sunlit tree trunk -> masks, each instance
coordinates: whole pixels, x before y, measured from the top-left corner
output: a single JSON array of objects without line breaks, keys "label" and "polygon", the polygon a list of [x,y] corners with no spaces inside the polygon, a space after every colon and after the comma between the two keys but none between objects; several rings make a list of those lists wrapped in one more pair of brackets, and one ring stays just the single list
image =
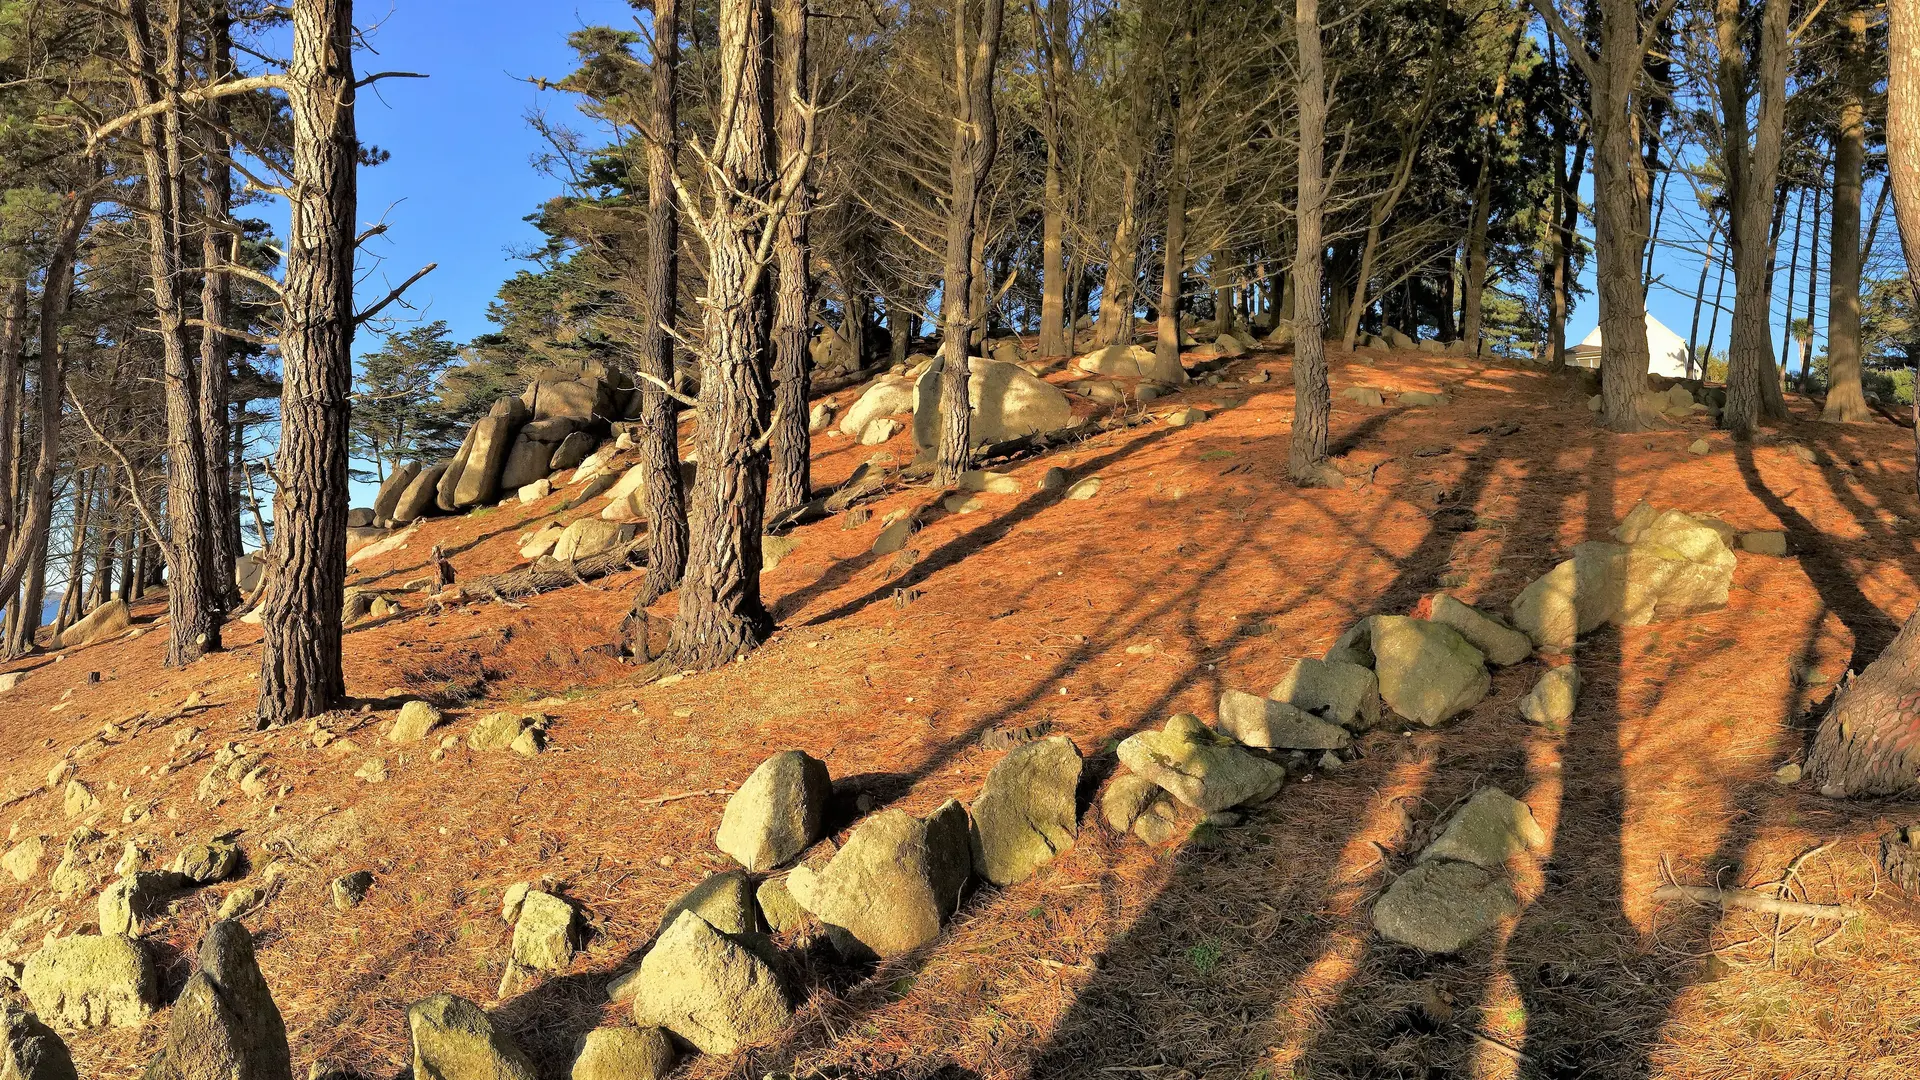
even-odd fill
[{"label": "sunlit tree trunk", "polygon": [[[1757,71],[1749,74],[1741,0],[1716,0],[1715,23],[1719,61],[1716,78],[1722,113],[1723,146],[1730,218],[1729,240],[1735,284],[1735,299],[1730,346],[1727,399],[1721,423],[1739,439],[1749,438],[1761,416],[1772,412],[1779,393],[1772,371],[1769,326],[1771,245],[1768,241],[1769,213],[1779,172],[1784,134],[1787,0],[1763,0],[1756,53]],[[1757,95],[1758,103],[1749,133],[1749,104]]]},{"label": "sunlit tree trunk", "polygon": [[1866,7],[1858,5],[1848,12],[1845,57],[1840,79],[1840,106],[1835,137],[1835,168],[1828,323],[1829,379],[1821,419],[1841,423],[1865,421],[1870,415],[1861,385],[1861,326],[1860,289],[1863,255],[1860,243],[1860,213],[1865,155],[1866,102],[1871,90]]},{"label": "sunlit tree trunk", "polygon": [[1325,350],[1325,313],[1322,305],[1323,223],[1325,194],[1324,151],[1327,99],[1318,0],[1295,0],[1296,76],[1298,119],[1296,242],[1293,264],[1295,342],[1292,369],[1295,397],[1294,417],[1289,446],[1289,475],[1298,485],[1328,486],[1336,475],[1328,463],[1330,396]]},{"label": "sunlit tree trunk", "polygon": [[[774,367],[773,455],[767,500],[769,516],[777,516],[811,498],[809,414],[809,354],[812,296],[808,219],[811,209],[810,184],[803,179],[782,222],[777,243],[778,281],[773,333]],[[805,122],[801,109],[809,84],[806,0],[774,0],[780,43],[780,102],[776,111],[781,156],[804,153]],[[864,363],[864,354],[856,352],[856,363]]]},{"label": "sunlit tree trunk", "polygon": [[[238,243],[229,214],[232,195],[232,174],[224,155],[229,154],[227,97],[218,98],[209,103],[215,121],[198,132],[206,147],[201,186],[203,220],[200,365],[198,409],[206,472],[209,585],[217,619],[241,602],[232,569],[239,552],[231,543],[225,524],[236,510],[229,464],[230,339],[216,328],[228,327],[231,319],[231,280],[221,267],[236,260]],[[213,0],[206,41],[208,81],[219,83],[233,77],[229,15],[226,0]]]},{"label": "sunlit tree trunk", "polygon": [[348,502],[348,427],[352,376],[353,296],[357,199],[353,0],[294,0],[290,92],[293,137],[291,210],[281,338],[283,385],[270,575],[263,610],[263,639],[258,716],[262,727],[305,719],[335,708],[345,694],[341,652]]}]

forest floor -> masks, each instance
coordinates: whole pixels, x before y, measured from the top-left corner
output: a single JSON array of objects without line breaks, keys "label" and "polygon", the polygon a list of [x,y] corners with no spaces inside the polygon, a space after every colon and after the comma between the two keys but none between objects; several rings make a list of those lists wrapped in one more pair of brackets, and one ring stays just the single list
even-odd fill
[{"label": "forest floor", "polygon": [[[1362,615],[1407,611],[1437,588],[1500,611],[1524,585],[1645,500],[1789,534],[1789,558],[1741,554],[1725,610],[1584,638],[1577,652],[1586,690],[1564,731],[1528,725],[1516,711],[1538,665],[1495,670],[1492,692],[1466,716],[1431,731],[1388,726],[1359,740],[1360,760],[1290,787],[1246,822],[1158,850],[1114,835],[1089,811],[1075,846],[1023,885],[976,893],[927,954],[860,972],[806,959],[807,1000],[782,1042],[729,1058],[694,1057],[685,1076],[758,1078],[770,1070],[866,1077],[1869,1077],[1910,1075],[1920,1043],[1920,912],[1877,872],[1878,836],[1920,817],[1912,802],[1837,803],[1773,777],[1806,741],[1806,715],[1844,672],[1873,658],[1920,599],[1920,529],[1910,431],[1887,419],[1847,428],[1816,423],[1809,403],[1744,447],[1696,419],[1629,437],[1597,428],[1581,381],[1516,366],[1456,367],[1428,354],[1334,353],[1332,386],[1452,391],[1447,407],[1333,405],[1334,452],[1364,479],[1338,491],[1296,489],[1284,479],[1293,398],[1287,356],[1259,350],[1150,411],[1191,403],[1212,414],[1204,424],[1134,426],[1010,466],[1027,490],[928,523],[901,557],[870,554],[885,512],[938,498],[923,489],[890,492],[857,529],[837,517],[797,529],[798,546],[763,581],[781,629],[762,649],[721,671],[648,686],[602,649],[629,605],[637,571],[507,605],[484,603],[352,627],[344,638],[349,692],[371,703],[329,724],[361,750],[314,749],[307,728],[252,732],[259,629],[231,623],[224,652],[180,672],[162,668],[163,632],[26,660],[26,681],[0,701],[0,784],[24,794],[70,753],[101,802],[103,868],[129,836],[151,837],[163,863],[184,844],[236,829],[254,870],[244,881],[195,893],[152,931],[173,993],[222,897],[278,857],[288,873],[249,923],[292,1038],[298,1075],[318,1059],[386,1079],[407,1068],[406,1005],[443,989],[486,1005],[556,1079],[585,1029],[624,1018],[603,989],[647,945],[668,902],[730,861],[711,846],[725,796],[769,753],[799,747],[828,762],[840,796],[921,811],[975,793],[1000,754],[979,743],[987,729],[1047,720],[1107,775],[1117,740],[1185,710],[1210,718],[1222,689],[1264,691]],[[1515,871],[1523,912],[1459,957],[1425,958],[1374,935],[1367,911],[1451,806],[1488,783],[1526,800],[1552,840],[1550,856]],[[592,936],[569,972],[495,997],[510,949],[499,898],[510,883],[551,878],[588,913]],[[559,496],[428,523],[407,548],[359,568],[350,585],[418,577],[430,543],[444,544],[463,578],[515,566],[520,537],[557,513]],[[536,757],[391,748],[380,738],[402,693],[446,704],[455,735],[497,708],[537,709],[553,717],[550,750]],[[1865,909],[1848,923],[1811,923],[1653,901],[1661,883],[1764,885],[1800,861],[1795,896]],[[156,774],[187,727],[270,755],[267,792],[195,799],[205,763]],[[34,916],[11,935],[12,956],[93,921],[93,893],[59,899],[42,875],[25,887],[0,878],[0,911]],[[159,1023],[72,1038],[82,1077],[135,1077],[164,1032]],[[72,828],[56,789],[0,809],[12,836],[50,835],[49,866]],[[876,448],[836,434],[818,438],[815,482],[835,482],[876,452],[911,455],[909,434]],[[1051,465],[1104,481],[1093,500],[1068,502],[1032,483]],[[365,904],[335,911],[326,882],[365,867],[378,879]],[[355,778],[369,757],[385,759],[384,783]],[[122,826],[123,808],[150,800],[153,817]],[[1518,432],[1469,434],[1505,420]]]}]

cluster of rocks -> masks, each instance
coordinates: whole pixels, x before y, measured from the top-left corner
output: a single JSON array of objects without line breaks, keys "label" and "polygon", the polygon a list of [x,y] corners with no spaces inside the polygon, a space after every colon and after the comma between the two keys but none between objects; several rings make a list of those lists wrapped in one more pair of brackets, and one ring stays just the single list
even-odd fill
[{"label": "cluster of rocks", "polygon": [[[1065,393],[1016,362],[974,357],[969,360],[970,439],[975,447],[1072,425],[1072,408]],[[904,370],[883,375],[870,384],[839,418],[836,430],[866,445],[882,444],[910,425],[918,454],[930,454],[937,444],[941,426],[942,379],[945,357],[915,356]],[[817,407],[809,426],[822,430],[830,421],[830,412]],[[904,423],[899,417],[912,414]]]},{"label": "cluster of rocks", "polygon": [[[1685,383],[1675,380],[1662,387],[1643,390],[1636,396],[1635,407],[1642,426],[1663,426],[1668,422],[1681,420],[1697,414],[1703,415],[1717,423],[1726,398],[1726,387],[1698,387],[1697,393]],[[1588,409],[1597,415],[1604,409],[1604,397],[1595,393],[1588,400]]]},{"label": "cluster of rocks", "polygon": [[1379,334],[1362,333],[1356,343],[1359,347],[1382,351],[1388,350],[1419,351],[1437,355],[1464,357],[1473,355],[1474,351],[1467,340],[1463,338],[1445,342],[1432,339],[1416,339],[1391,326],[1383,325]]}]

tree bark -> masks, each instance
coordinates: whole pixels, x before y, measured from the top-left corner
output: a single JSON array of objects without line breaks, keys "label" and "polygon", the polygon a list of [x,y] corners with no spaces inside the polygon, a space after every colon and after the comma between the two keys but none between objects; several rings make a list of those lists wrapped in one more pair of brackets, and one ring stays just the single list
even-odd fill
[{"label": "tree bark", "polygon": [[[1823,210],[1822,201],[1825,191],[1816,184],[1814,191],[1814,216],[1809,249],[1809,269],[1806,291],[1805,333],[1800,336],[1800,367],[1801,381],[1803,388],[1811,364],[1812,356],[1813,330],[1819,270],[1819,254],[1818,237]],[[1783,364],[1778,375],[1778,384],[1783,393],[1787,385],[1789,373],[1787,365]],[[1793,298],[1789,294],[1788,305],[1790,311]]]},{"label": "tree bark", "polygon": [[[23,359],[28,316],[28,288],[24,275],[0,283],[0,560],[4,559],[18,525],[18,489],[23,407],[25,392]],[[0,606],[8,603],[5,595],[0,593]]]},{"label": "tree bark", "polygon": [[968,346],[980,312],[972,310],[975,235],[980,226],[980,184],[990,169],[997,147],[997,129],[992,97],[993,81],[999,48],[1004,0],[978,0],[979,30],[969,31],[969,3],[958,4],[951,15],[954,25],[954,122],[950,153],[950,193],[942,300],[941,424],[937,442],[934,485],[949,488],[957,483],[970,455],[970,372]]},{"label": "tree bark", "polygon": [[678,147],[679,0],[656,0],[654,6],[651,125],[655,136],[648,140],[648,255],[645,320],[639,345],[640,370],[653,378],[642,382],[640,464],[642,471],[643,512],[648,528],[647,572],[633,608],[640,612],[680,584],[688,558],[689,527],[680,460],[678,403],[660,384],[675,385],[674,340],[667,330],[677,323],[679,224],[673,184]]},{"label": "tree bark", "polygon": [[341,657],[341,617],[344,595],[348,501],[348,436],[354,324],[353,283],[356,232],[358,143],[355,119],[353,0],[294,0],[293,47],[289,71],[293,145],[293,190],[284,294],[282,419],[274,501],[275,534],[263,611],[264,634],[258,714],[261,727],[310,718],[335,707],[345,694]]},{"label": "tree bark", "polygon": [[1129,116],[1121,150],[1122,177],[1119,210],[1103,282],[1099,312],[1093,328],[1092,345],[1096,348],[1132,342],[1134,326],[1135,288],[1139,242],[1138,218],[1139,183],[1147,149],[1147,115],[1150,111],[1149,76],[1146,64],[1136,64],[1130,73]]},{"label": "tree bark", "polygon": [[1704,378],[1704,359],[1699,356],[1698,332],[1701,313],[1704,306],[1705,287],[1709,273],[1715,263],[1719,261],[1714,254],[1714,246],[1719,234],[1718,218],[1710,215],[1710,229],[1696,289],[1696,299],[1689,331],[1686,378],[1695,378],[1694,367],[1698,362],[1702,373],[1700,377]]},{"label": "tree bark", "polygon": [[1861,324],[1860,295],[1863,255],[1860,243],[1860,224],[1866,132],[1865,102],[1870,95],[1866,7],[1857,5],[1847,15],[1846,54],[1840,80],[1841,98],[1835,141],[1835,168],[1828,322],[1829,380],[1821,419],[1838,423],[1862,422],[1870,418],[1861,384]]},{"label": "tree bark", "polygon": [[[1920,786],[1920,614],[1917,610],[1884,652],[1856,677],[1842,683],[1817,733],[1805,772],[1823,794],[1838,797],[1909,792]],[[1911,284],[1920,289],[1920,0],[1888,0],[1890,69],[1887,92],[1887,152],[1895,211]],[[1916,428],[1916,465],[1920,465],[1920,428]]]},{"label": "tree bark", "polygon": [[689,500],[691,545],[667,658],[682,669],[711,670],[747,653],[771,632],[772,621],[760,597],[761,545],[767,478],[767,452],[761,438],[770,420],[771,392],[766,354],[771,318],[770,280],[758,251],[776,178],[772,157],[773,83],[769,53],[773,22],[768,0],[722,0],[717,11],[721,82],[713,147],[708,156],[709,195],[702,228],[708,251],[707,292],[698,431],[699,477]]},{"label": "tree bark", "polygon": [[[214,120],[197,134],[207,148],[202,176],[202,322],[200,349],[199,421],[206,474],[209,582],[216,621],[241,602],[232,570],[239,551],[231,545],[225,523],[234,515],[235,499],[228,463],[230,458],[229,388],[230,380],[230,339],[213,328],[231,326],[231,278],[221,267],[237,260],[238,238],[231,230],[232,174],[225,156],[232,151],[225,132],[230,124],[226,97],[208,102]],[[215,84],[235,76],[231,53],[231,19],[226,0],[213,0],[207,35],[208,77]]]},{"label": "tree bark", "polygon": [[1064,237],[1066,202],[1062,172],[1063,110],[1061,100],[1064,84],[1071,73],[1069,0],[1047,0],[1043,15],[1040,0],[1030,0],[1030,9],[1040,53],[1035,69],[1041,80],[1046,158],[1042,207],[1042,295],[1038,347],[1041,358],[1068,355],[1072,348],[1067,324]]},{"label": "tree bark", "polygon": [[1336,474],[1327,461],[1330,403],[1325,347],[1325,313],[1322,303],[1324,184],[1324,137],[1327,103],[1318,0],[1295,0],[1294,26],[1297,44],[1296,73],[1298,120],[1296,242],[1293,263],[1295,341],[1292,368],[1295,397],[1288,466],[1290,479],[1303,486],[1327,486]]},{"label": "tree bark", "polygon": [[[810,184],[803,179],[781,224],[777,243],[778,283],[773,333],[774,369],[773,455],[766,512],[775,516],[811,498],[809,414],[809,353],[812,299],[808,222],[811,206]],[[779,25],[781,86],[777,123],[781,157],[804,153],[806,126],[801,107],[809,88],[806,0],[775,0],[775,17]],[[856,364],[864,365],[864,354],[856,351]]]},{"label": "tree bark", "polygon": [[[1715,15],[1719,65],[1716,73],[1724,139],[1722,149],[1731,218],[1729,237],[1736,291],[1729,356],[1728,392],[1721,423],[1738,439],[1750,438],[1761,415],[1773,412],[1779,389],[1772,375],[1769,324],[1771,245],[1767,239],[1771,206],[1780,165],[1784,132],[1787,0],[1762,0],[1756,57],[1757,72],[1749,75],[1741,0],[1716,0]],[[1750,139],[1748,127],[1749,103],[1756,92],[1759,99]]]},{"label": "tree bark", "polygon": [[1186,383],[1186,373],[1181,361],[1181,331],[1182,287],[1186,254],[1185,238],[1192,137],[1193,108],[1186,85],[1193,60],[1194,32],[1190,22],[1177,48],[1180,54],[1174,59],[1177,73],[1174,80],[1171,160],[1166,185],[1166,213],[1155,355],[1150,369],[1140,372],[1148,380],[1175,386]]},{"label": "tree bark", "polygon": [[136,125],[144,163],[150,282],[162,351],[167,435],[166,459],[168,536],[163,545],[169,577],[169,666],[182,666],[220,648],[221,622],[212,574],[207,472],[200,418],[199,377],[189,353],[182,285],[186,271],[182,232],[184,217],[183,105],[177,100],[183,89],[186,40],[184,0],[171,0],[164,44],[157,55],[147,0],[125,0],[123,25],[130,63],[127,78],[135,108],[167,105],[163,112],[141,118]]}]

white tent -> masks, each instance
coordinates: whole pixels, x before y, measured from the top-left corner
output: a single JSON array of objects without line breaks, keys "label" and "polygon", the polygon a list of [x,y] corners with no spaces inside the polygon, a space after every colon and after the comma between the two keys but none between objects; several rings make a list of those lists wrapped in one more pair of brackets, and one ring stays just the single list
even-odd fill
[{"label": "white tent", "polygon": [[[1666,377],[1685,378],[1693,374],[1688,371],[1688,350],[1686,342],[1648,313],[1645,320],[1650,359],[1649,373]],[[1568,362],[1570,366],[1595,368],[1599,366],[1602,347],[1601,329],[1597,327],[1569,353]]]}]

